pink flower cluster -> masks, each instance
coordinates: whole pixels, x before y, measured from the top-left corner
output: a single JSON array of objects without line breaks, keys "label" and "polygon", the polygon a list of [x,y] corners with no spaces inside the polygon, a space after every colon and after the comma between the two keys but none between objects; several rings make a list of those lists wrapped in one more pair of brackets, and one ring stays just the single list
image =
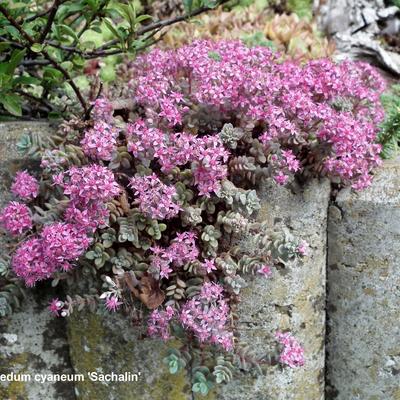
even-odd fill
[{"label": "pink flower cluster", "polygon": [[64,303],[57,298],[53,298],[50,302],[48,307],[50,312],[55,316],[57,317],[61,315],[60,314],[63,308],[64,304]]},{"label": "pink flower cluster", "polygon": [[95,123],[94,127],[86,131],[84,137],[80,143],[85,154],[91,158],[95,160],[101,160],[108,161],[112,159],[112,154],[116,148],[116,140],[119,133],[117,129],[108,123],[103,121],[99,121]]},{"label": "pink flower cluster", "polygon": [[25,171],[20,171],[17,173],[11,188],[11,192],[23,200],[28,201],[33,199],[37,197],[39,192],[39,183],[35,178]]},{"label": "pink flower cluster", "polygon": [[182,267],[187,263],[196,260],[199,255],[199,250],[196,244],[196,234],[193,232],[184,232],[182,233],[178,233],[176,237],[166,249],[156,246],[152,247],[151,249],[153,253],[152,266],[159,274],[161,278],[168,278],[170,273],[173,271],[171,266]]},{"label": "pink flower cluster", "polygon": [[92,115],[93,113],[93,118],[95,121],[100,120],[110,123],[112,122],[113,118],[114,107],[113,106],[111,102],[107,99],[103,97],[96,99],[93,104],[93,108]]},{"label": "pink flower cluster", "polygon": [[41,237],[43,242],[43,255],[48,262],[53,264],[64,270],[69,270],[71,267],[69,261],[77,260],[90,245],[91,241],[82,227],[68,223],[57,222],[50,225],[45,226],[41,233]]},{"label": "pink flower cluster", "polygon": [[175,198],[177,195],[175,187],[166,185],[159,179],[155,173],[148,176],[139,176],[131,178],[130,182],[130,186],[135,190],[135,194],[138,198],[139,202],[139,207],[142,212],[152,218],[161,220],[164,219],[169,219],[175,216],[179,213],[180,209],[179,205],[175,203]]},{"label": "pink flower cluster", "polygon": [[109,216],[109,212],[106,205],[101,202],[92,202],[88,204],[83,207],[77,202],[71,201],[64,213],[64,218],[66,222],[72,223],[80,226],[90,231],[94,232],[98,226],[106,225]]},{"label": "pink flower cluster", "polygon": [[[98,226],[105,223],[108,215],[108,211],[105,203],[119,194],[120,190],[112,172],[108,168],[97,165],[90,165],[79,168],[75,167],[52,177],[55,183],[63,188],[64,194],[69,195],[70,202],[65,212],[65,222],[56,222],[49,225],[45,225],[38,237],[27,240],[18,247],[12,259],[12,266],[17,276],[23,279],[28,286],[32,286],[38,281],[49,278],[57,269],[66,271],[72,268],[71,262],[76,261],[87,249],[93,240],[87,234],[95,230]],[[11,202],[0,212],[0,222],[12,235],[21,234],[26,230],[32,228],[31,212],[26,205],[16,202]],[[13,192],[26,199],[30,199],[38,195],[38,185],[35,179],[25,172],[18,173],[13,188]]]},{"label": "pink flower cluster", "polygon": [[12,259],[12,267],[17,276],[25,280],[26,286],[32,286],[38,281],[50,278],[56,270],[68,270],[72,268],[71,262],[77,260],[84,252],[90,246],[91,240],[81,227],[66,223],[53,223],[53,224],[45,226],[40,236],[26,241],[17,249]]},{"label": "pink flower cluster", "polygon": [[65,221],[78,225],[83,228],[93,231],[98,227],[105,224],[109,214],[105,204],[120,194],[121,190],[111,170],[105,167],[96,164],[80,167],[82,168],[72,167],[66,171],[53,176],[54,183],[62,187],[65,194],[70,197],[70,202],[64,214]]},{"label": "pink flower cluster", "polygon": [[32,222],[30,209],[24,204],[15,201],[11,201],[0,213],[0,223],[7,231],[13,235],[19,235],[23,233],[23,232],[32,228]]},{"label": "pink flower cluster", "polygon": [[16,275],[24,280],[27,286],[34,286],[36,282],[42,280],[50,278],[56,270],[56,266],[54,264],[46,262],[43,252],[43,242],[37,238],[33,238],[22,243],[17,249],[12,259],[12,267]]},{"label": "pink flower cluster", "polygon": [[195,183],[198,187],[200,195],[209,195],[209,193],[216,192],[219,188],[219,182],[227,176],[227,168],[225,164],[229,155],[228,151],[224,147],[222,141],[216,136],[211,136],[197,137],[191,134],[181,132],[177,133],[173,132],[163,131],[155,127],[148,126],[151,123],[141,119],[129,125],[127,130],[128,142],[128,150],[138,157],[151,160],[155,157],[160,164],[162,171],[168,173],[174,168],[192,162],[192,168],[194,175]]},{"label": "pink flower cluster", "polygon": [[110,169],[96,164],[93,164],[79,168],[77,167],[72,167],[64,173],[54,176],[54,182],[63,188],[65,194],[69,196],[71,200],[77,204],[87,205],[93,202],[106,202],[111,200],[119,194],[120,194],[120,189],[118,184],[115,180],[113,173]]},{"label": "pink flower cluster", "polygon": [[292,368],[298,367],[304,365],[304,350],[295,338],[289,333],[276,332],[275,336],[281,345],[283,345],[283,349],[281,353],[279,358],[280,362],[287,365]]},{"label": "pink flower cluster", "polygon": [[117,296],[113,295],[108,297],[107,297],[105,301],[105,306],[109,312],[116,312],[120,307],[123,303],[121,302]]},{"label": "pink flower cluster", "polygon": [[176,316],[184,327],[193,332],[197,339],[201,342],[208,342],[222,347],[227,351],[233,350],[233,336],[232,332],[228,330],[229,308],[227,303],[223,296],[223,287],[217,284],[209,282],[203,284],[201,291],[198,295],[187,301],[179,312],[173,309],[171,306],[167,306],[165,310],[153,310],[148,321],[148,335],[160,337],[164,340],[170,339],[170,323]]},{"label": "pink flower cluster", "polygon": [[229,155],[220,138],[211,136],[207,136],[199,140],[200,146],[200,150],[197,154],[197,156],[193,163],[192,169],[193,169],[195,184],[197,185],[200,195],[210,196],[210,193],[216,193],[220,188],[220,182],[227,177],[227,167],[225,163],[227,162]]},{"label": "pink flower cluster", "polygon": [[[192,110],[199,106],[206,106],[228,121],[234,114],[237,125],[245,127],[258,126],[264,128],[258,139],[268,148],[282,149],[286,169],[292,172],[300,171],[298,156],[310,154],[307,160],[322,167],[325,173],[341,179],[343,183],[350,184],[359,189],[369,184],[369,171],[379,163],[380,147],[374,143],[383,112],[379,98],[385,87],[385,83],[376,70],[364,63],[346,62],[338,64],[326,59],[310,61],[303,66],[291,61],[279,62],[270,49],[259,47],[250,48],[238,41],[199,41],[176,50],[162,51],[157,49],[140,57],[133,63],[131,87],[136,101],[144,107],[146,114],[146,129],[150,131],[157,129],[165,132],[172,127],[179,129]],[[208,158],[198,166],[195,178],[202,194],[212,192],[223,171],[218,168],[206,168]],[[275,175],[276,182],[283,184],[288,180],[284,171]],[[167,147],[166,153],[174,151],[168,149],[168,145],[159,132],[157,143]]]},{"label": "pink flower cluster", "polygon": [[169,324],[176,314],[174,309],[170,306],[166,306],[165,310],[154,310],[150,315],[148,322],[148,327],[147,331],[149,336],[156,337],[160,337],[164,340],[168,340],[170,337],[170,333]]},{"label": "pink flower cluster", "polygon": [[185,328],[192,331],[200,342],[206,342],[218,345],[228,351],[233,350],[233,333],[228,330],[228,326],[230,309],[223,295],[223,287],[215,283],[210,282],[203,284],[200,294],[187,301],[182,308],[179,316],[179,320]]}]

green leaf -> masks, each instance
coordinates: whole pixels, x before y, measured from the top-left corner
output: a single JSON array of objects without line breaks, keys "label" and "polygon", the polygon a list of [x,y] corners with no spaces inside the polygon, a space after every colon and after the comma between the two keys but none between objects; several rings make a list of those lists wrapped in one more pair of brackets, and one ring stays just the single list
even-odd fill
[{"label": "green leaf", "polygon": [[93,251],[88,251],[85,255],[86,258],[90,260],[94,260],[96,257],[96,253]]},{"label": "green leaf", "polygon": [[14,73],[14,71],[18,65],[19,65],[23,58],[26,52],[26,49],[21,49],[23,50],[14,50],[8,63],[8,71],[7,71],[10,75]]},{"label": "green leaf", "polygon": [[18,30],[14,26],[8,25],[3,28],[12,36],[12,38],[19,40],[21,39],[21,36]]},{"label": "green leaf", "polygon": [[183,0],[183,2],[184,8],[187,13],[191,13],[193,8],[193,0]]},{"label": "green leaf", "polygon": [[176,374],[177,373],[179,369],[179,365],[177,361],[176,361],[170,364],[169,372],[172,374]]},{"label": "green leaf", "polygon": [[43,78],[47,80],[54,81],[56,81],[62,78],[62,73],[58,70],[54,68],[50,67],[45,67],[44,70]]},{"label": "green leaf", "polygon": [[192,386],[192,391],[196,393],[200,392],[201,388],[201,383],[198,382],[196,383]]},{"label": "green leaf", "polygon": [[74,65],[71,61],[63,61],[65,62],[61,63],[61,66],[68,71],[71,71],[73,69]]},{"label": "green leaf", "polygon": [[33,44],[30,48],[31,51],[37,53],[41,52],[43,50],[44,46],[45,45],[38,43],[34,43],[36,44]]},{"label": "green leaf", "polygon": [[154,18],[150,15],[145,14],[138,16],[135,21],[137,23],[139,23],[145,20],[149,19],[153,19]]},{"label": "green leaf", "polygon": [[14,79],[13,82],[14,85],[20,84],[24,85],[39,84],[40,82],[41,81],[37,78],[29,76],[21,76]]},{"label": "green leaf", "polygon": [[75,40],[77,41],[79,40],[78,37],[73,29],[66,25],[62,24],[63,25],[58,25],[58,28],[61,35],[63,34],[71,37]]},{"label": "green leaf", "polygon": [[114,22],[107,18],[106,18],[103,20],[107,28],[113,33],[115,37],[121,40],[122,38],[121,34],[114,26]]},{"label": "green leaf", "polygon": [[16,116],[21,116],[22,114],[21,101],[20,97],[14,94],[7,94],[0,97],[0,102],[9,113]]},{"label": "green leaf", "polygon": [[6,50],[10,47],[10,43],[8,42],[4,42],[0,43],[0,52],[2,52]]},{"label": "green leaf", "polygon": [[114,66],[110,65],[106,65],[105,67],[101,68],[100,75],[101,79],[105,82],[111,82],[116,79],[116,74]]},{"label": "green leaf", "polygon": [[221,61],[221,55],[220,57],[219,53],[212,51],[211,50],[208,54],[209,58],[210,58],[216,61]]}]

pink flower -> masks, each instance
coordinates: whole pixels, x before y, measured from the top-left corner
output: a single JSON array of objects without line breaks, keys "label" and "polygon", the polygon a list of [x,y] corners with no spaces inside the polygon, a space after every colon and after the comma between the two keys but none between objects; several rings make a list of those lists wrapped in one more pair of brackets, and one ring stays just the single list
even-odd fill
[{"label": "pink flower", "polygon": [[217,270],[217,267],[215,265],[215,260],[211,259],[209,260],[205,260],[202,264],[203,269],[208,273],[210,273],[215,270]]},{"label": "pink flower", "polygon": [[39,183],[35,178],[25,171],[19,171],[16,175],[14,182],[11,188],[12,193],[24,200],[31,200],[37,197],[39,192]]},{"label": "pink flower", "polygon": [[71,267],[69,261],[75,261],[85,252],[90,245],[92,240],[87,235],[83,229],[75,225],[67,223],[58,222],[45,226],[42,231],[41,236],[43,243],[43,253],[47,260],[53,264],[67,271]]},{"label": "pink flower", "polygon": [[114,109],[112,104],[108,99],[104,98],[99,98],[94,101],[93,106],[93,112],[92,110],[94,120],[102,120],[106,122],[110,122],[112,121]]},{"label": "pink flower", "polygon": [[170,266],[181,267],[187,263],[196,260],[199,254],[198,248],[196,245],[196,234],[193,232],[184,232],[182,233],[178,233],[176,237],[167,248],[163,248],[156,246],[149,249],[154,253],[151,265],[155,270],[159,272],[161,278],[168,278],[170,274],[173,270]]},{"label": "pink flower", "polygon": [[171,306],[167,306],[164,310],[154,310],[150,315],[148,322],[148,329],[147,331],[150,337],[160,337],[164,340],[168,340],[170,337],[170,332],[169,325],[170,321],[174,318],[175,314],[175,310]]},{"label": "pink flower", "polygon": [[257,274],[258,273],[262,275],[267,278],[271,277],[272,276],[272,272],[271,267],[267,265],[263,265],[257,270]]},{"label": "pink flower", "polygon": [[289,177],[286,175],[281,171],[278,171],[280,172],[276,175],[274,177],[275,182],[279,184],[280,185],[285,185],[287,182]]},{"label": "pink flower", "polygon": [[23,232],[32,228],[32,222],[30,209],[25,205],[15,201],[11,201],[0,213],[0,224],[9,232],[13,235],[19,235],[23,233]]},{"label": "pink flower", "polygon": [[174,199],[177,194],[175,187],[166,185],[159,179],[154,172],[151,176],[140,176],[131,178],[130,182],[130,186],[135,190],[135,194],[138,198],[139,204],[139,208],[143,213],[148,215],[152,218],[161,220],[164,219],[169,219],[178,214],[181,209]]},{"label": "pink flower", "polygon": [[223,289],[220,285],[213,283],[205,283],[202,288],[201,293],[186,302],[181,309],[179,317],[180,321],[185,328],[193,332],[199,341],[219,345],[227,351],[233,350],[233,335],[229,328],[229,307],[222,295]]},{"label": "pink flower", "polygon": [[67,208],[64,214],[64,218],[66,222],[69,222],[88,230],[93,232],[100,226],[106,224],[109,216],[109,211],[106,206],[106,205],[100,202],[93,202],[83,207],[79,203],[71,202]]},{"label": "pink flower", "polygon": [[282,150],[282,155],[284,159],[282,166],[288,168],[289,171],[294,172],[298,171],[300,168],[300,164],[299,160],[297,160],[295,156],[291,150]]},{"label": "pink flower", "polygon": [[92,129],[86,130],[84,137],[81,141],[81,145],[83,150],[86,155],[93,159],[109,161],[112,157],[112,154],[116,148],[116,140],[119,132],[116,128],[103,121],[97,121]]},{"label": "pink flower", "polygon": [[167,250],[167,253],[169,257],[176,266],[183,266],[187,263],[196,260],[199,254],[199,250],[196,244],[196,233],[192,232],[185,232],[181,233],[178,233]]},{"label": "pink flower", "polygon": [[307,256],[309,253],[309,244],[305,240],[301,240],[297,248],[297,252],[302,256]]},{"label": "pink flower", "polygon": [[75,203],[83,206],[88,204],[91,202],[106,202],[111,200],[120,194],[120,188],[114,177],[112,171],[105,167],[95,164],[84,166],[85,167],[72,167],[64,173],[62,183],[60,178],[57,179],[57,184],[61,184],[64,190],[64,194],[68,195]]},{"label": "pink flower", "polygon": [[279,343],[283,345],[283,349],[280,355],[280,362],[287,365],[292,368],[298,367],[304,365],[304,350],[295,338],[289,333],[283,333],[278,331],[275,335]]},{"label": "pink flower", "polygon": [[116,312],[123,303],[119,301],[118,297],[116,296],[109,296],[105,301],[105,305],[108,311],[112,312]]},{"label": "pink flower", "polygon": [[199,297],[208,301],[216,300],[222,298],[223,291],[223,287],[220,285],[216,283],[212,282],[207,282],[203,284]]},{"label": "pink flower", "polygon": [[53,298],[55,299],[52,299],[49,305],[49,309],[52,314],[57,317],[60,316],[60,312],[62,309],[64,305],[58,298]]},{"label": "pink flower", "polygon": [[27,286],[34,286],[36,282],[42,280],[50,278],[57,268],[57,265],[51,262],[48,262],[44,256],[43,242],[37,238],[32,238],[22,243],[17,249],[12,259],[12,267],[16,275],[24,280]]},{"label": "pink flower", "polygon": [[[138,154],[149,158],[158,157],[164,171],[170,170],[187,157],[191,162],[196,184],[201,195],[208,195],[218,189],[219,183],[225,174],[224,163],[215,162],[216,158],[211,155],[209,164],[207,148],[198,136],[195,144],[183,150],[173,145],[175,132],[171,128],[186,123],[187,116],[191,117],[187,104],[193,104],[194,109],[215,114],[222,119],[233,115],[244,126],[265,125],[265,130],[258,139],[269,151],[274,149],[280,156],[280,170],[273,173],[278,184],[286,184],[289,173],[295,173],[311,164],[313,170],[335,178],[358,189],[366,186],[371,170],[379,164],[379,146],[374,143],[384,113],[379,98],[385,88],[385,81],[374,68],[365,63],[349,61],[338,63],[325,59],[311,61],[304,64],[294,63],[290,60],[282,62],[269,49],[258,47],[249,48],[238,41],[196,41],[177,50],[164,51],[157,49],[137,58],[132,64],[132,79],[130,86],[134,98],[144,111],[145,126],[143,130],[147,142],[135,139],[133,147]],[[289,145],[302,148],[301,159],[297,159]],[[218,138],[214,134],[211,139],[217,144],[212,152],[223,148],[217,142]],[[210,52],[218,55],[218,61],[209,56]],[[152,137],[153,148],[148,144]]]}]

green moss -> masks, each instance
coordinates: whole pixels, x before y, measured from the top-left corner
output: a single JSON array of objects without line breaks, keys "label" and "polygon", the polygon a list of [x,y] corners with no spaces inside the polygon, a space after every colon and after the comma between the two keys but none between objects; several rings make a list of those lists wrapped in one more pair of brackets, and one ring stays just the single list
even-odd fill
[{"label": "green moss", "polygon": [[[0,357],[1,373],[9,373],[12,371],[21,374],[26,373],[26,366],[28,362],[29,357],[29,353],[22,353],[6,358]],[[23,400],[27,398],[26,389],[26,382],[22,382],[12,381],[6,386],[0,384],[0,398],[10,400]]]},{"label": "green moss", "polygon": [[300,18],[304,18],[311,19],[312,17],[312,0],[288,0],[287,5],[287,7],[289,11],[297,14]]},{"label": "green moss", "polygon": [[188,380],[184,371],[183,371],[178,374],[172,375],[167,371],[162,374],[155,384],[151,386],[149,393],[152,399],[157,400],[188,400],[188,394],[190,389]]},{"label": "green moss", "polygon": [[69,319],[68,330],[68,335],[70,347],[70,354],[76,373],[81,373],[85,375],[85,380],[81,382],[76,382],[75,385],[81,398],[86,399],[92,398],[103,399],[107,399],[107,387],[87,379],[87,373],[97,370],[102,364],[100,358],[101,354],[97,351],[102,337],[105,337],[99,317],[90,313],[82,314],[78,317],[73,316]]},{"label": "green moss", "polygon": [[[123,341],[120,329],[106,324],[101,316],[83,312],[69,317],[68,330],[71,358],[75,371],[85,375],[85,381],[75,384],[79,394],[77,399],[84,400],[90,400],[94,399],[105,400],[109,398],[111,394],[120,400],[144,399],[159,400],[189,400],[191,396],[191,386],[185,371],[175,375],[170,374],[161,363],[168,347],[154,341],[140,340]],[[132,371],[141,371],[142,375],[138,382],[110,382],[107,386],[99,382],[94,382],[87,378],[87,372],[100,371],[104,373]],[[170,341],[167,346],[180,347],[180,343],[176,341]],[[203,400],[212,400],[216,397],[202,397]],[[127,329],[134,329],[128,326]]]}]

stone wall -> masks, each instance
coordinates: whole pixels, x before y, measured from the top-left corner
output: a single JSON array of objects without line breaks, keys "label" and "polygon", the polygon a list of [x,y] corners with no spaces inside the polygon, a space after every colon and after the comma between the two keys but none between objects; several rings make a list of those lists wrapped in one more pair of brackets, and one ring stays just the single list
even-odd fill
[{"label": "stone wall", "polygon": [[[254,348],[262,355],[268,354],[274,343],[271,333],[289,328],[305,347],[306,363],[304,368],[293,369],[277,366],[265,368],[265,374],[255,377],[244,373],[229,384],[221,386],[219,391],[214,391],[205,398],[211,400],[237,400],[241,399],[256,400],[320,400],[324,399],[325,281],[327,212],[330,191],[328,182],[313,181],[297,194],[273,184],[264,186],[260,194],[262,206],[257,220],[289,227],[292,233],[308,241],[311,246],[311,254],[303,264],[275,273],[271,280],[256,279],[244,290],[238,311],[239,319],[238,328],[241,342]],[[168,347],[159,341],[141,338],[140,330],[131,326],[124,318],[117,315],[102,317],[101,316],[75,313],[68,321],[69,340],[73,366],[78,373],[85,373],[97,370],[103,373],[114,371],[141,371],[140,384],[134,382],[126,384],[112,383],[107,386],[94,382],[85,381],[77,384],[78,399],[129,400],[133,398],[144,400],[192,400],[190,381],[184,372],[175,377],[161,367]]]},{"label": "stone wall", "polygon": [[[44,375],[59,373],[72,374],[73,370],[69,361],[69,349],[66,334],[65,320],[55,319],[48,313],[47,307],[51,294],[49,293],[44,294],[39,290],[34,293],[27,291],[27,297],[24,301],[21,310],[6,318],[0,318],[0,374],[26,374],[32,377],[37,374]],[[0,208],[10,199],[9,190],[13,177],[18,170],[28,168],[37,168],[38,163],[32,160],[22,158],[17,150],[17,142],[22,135],[30,132],[45,136],[49,134],[52,130],[48,123],[17,123],[0,123]],[[75,400],[74,386],[66,382],[52,383],[40,383],[33,379],[29,382],[0,382],[0,400],[59,400]],[[6,251],[7,243],[4,235],[0,234],[0,252]]]},{"label": "stone wall", "polygon": [[366,190],[358,193],[352,193],[348,190],[341,191],[329,210],[327,302],[328,320],[327,354],[327,378],[328,382],[327,399],[348,400],[400,400],[400,162],[389,162],[376,173],[373,185]]},{"label": "stone wall", "polygon": [[328,182],[312,181],[295,194],[290,190],[273,184],[266,184],[259,193],[263,205],[258,216],[258,221],[266,221],[271,225],[288,227],[293,235],[307,240],[311,247],[310,255],[303,264],[279,271],[275,271],[270,281],[255,279],[250,286],[243,291],[242,301],[239,305],[239,331],[244,342],[265,352],[271,342],[270,333],[279,330],[291,330],[304,346],[306,357],[306,364],[304,368],[293,369],[276,366],[266,368],[266,374],[255,379],[245,376],[223,387],[218,399],[225,400],[253,399],[290,400],[303,400],[307,399],[320,400],[324,399],[325,325],[325,273],[326,251],[327,208],[329,200],[330,187]]},{"label": "stone wall", "polygon": [[[286,225],[294,235],[307,240],[311,246],[310,257],[301,265],[274,272],[272,279],[254,279],[245,291],[239,309],[239,332],[242,340],[265,354],[272,346],[271,332],[288,329],[305,345],[306,367],[298,369],[283,369],[277,366],[267,368],[262,376],[243,375],[204,398],[211,400],[320,400],[326,399],[349,400],[400,400],[400,351],[399,346],[400,270],[397,258],[400,253],[399,163],[390,163],[377,172],[373,186],[366,191],[356,194],[345,190],[339,193],[335,203],[329,205],[330,187],[327,181],[313,181],[296,192],[268,183],[259,192],[263,204],[257,219],[276,226]],[[160,342],[143,338],[140,329],[131,325],[125,318],[115,315],[105,317],[97,314],[76,313],[68,320],[50,319],[45,308],[48,298],[43,296],[39,288],[36,295],[30,294],[20,311],[0,322],[0,373],[19,371],[49,373],[126,372],[139,373],[138,382],[108,384],[86,380],[75,384],[9,385],[0,382],[0,399],[87,400],[193,400],[189,380],[184,373],[174,376],[169,374],[160,363],[168,348]],[[33,130],[47,134],[51,128],[45,123],[0,124],[0,203],[7,200],[7,190],[16,171],[28,165],[35,167],[35,162],[21,159],[16,150],[16,142],[24,131]],[[326,266],[328,258],[328,332],[325,336]],[[328,390],[325,398],[324,366],[327,366]],[[328,359],[325,363],[325,339],[327,335]],[[0,245],[3,250],[6,244],[0,235]]]}]

